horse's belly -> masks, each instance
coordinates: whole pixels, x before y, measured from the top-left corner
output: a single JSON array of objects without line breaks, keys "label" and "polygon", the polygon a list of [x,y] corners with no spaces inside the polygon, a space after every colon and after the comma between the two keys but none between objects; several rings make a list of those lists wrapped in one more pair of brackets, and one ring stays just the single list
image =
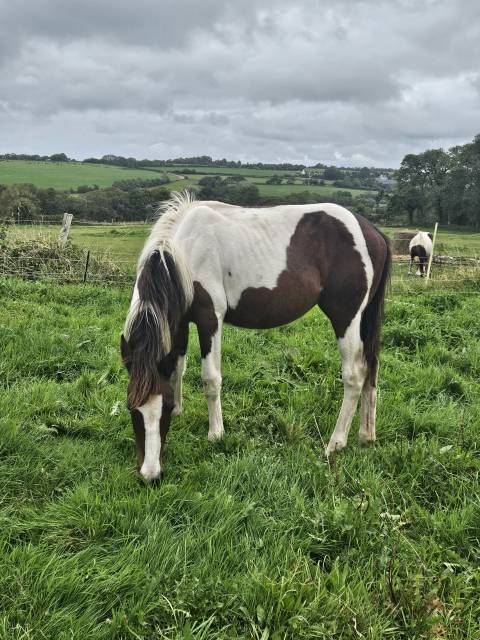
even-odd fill
[{"label": "horse's belly", "polygon": [[320,281],[316,273],[305,273],[300,277],[296,277],[285,271],[280,277],[276,287],[272,289],[264,287],[250,287],[243,290],[237,305],[233,308],[228,308],[225,317],[225,322],[241,327],[250,328],[270,328],[290,323],[303,315],[318,302],[321,291]]}]

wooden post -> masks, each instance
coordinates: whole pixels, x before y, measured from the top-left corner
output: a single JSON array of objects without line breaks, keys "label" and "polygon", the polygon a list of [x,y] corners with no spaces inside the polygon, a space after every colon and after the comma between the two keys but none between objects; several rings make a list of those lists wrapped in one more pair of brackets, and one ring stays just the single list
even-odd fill
[{"label": "wooden post", "polygon": [[58,244],[62,247],[64,247],[68,239],[70,228],[73,218],[73,214],[65,213],[64,214],[62,225],[59,235],[58,240]]},{"label": "wooden post", "polygon": [[90,254],[90,250],[88,250],[87,253],[83,279],[83,283],[85,283],[87,279],[88,268],[89,264]]},{"label": "wooden post", "polygon": [[432,241],[432,246],[431,253],[429,257],[428,265],[427,267],[426,282],[428,282],[430,277],[431,267],[433,259],[434,248],[435,246],[436,238],[438,227],[438,222],[435,223],[433,238]]}]

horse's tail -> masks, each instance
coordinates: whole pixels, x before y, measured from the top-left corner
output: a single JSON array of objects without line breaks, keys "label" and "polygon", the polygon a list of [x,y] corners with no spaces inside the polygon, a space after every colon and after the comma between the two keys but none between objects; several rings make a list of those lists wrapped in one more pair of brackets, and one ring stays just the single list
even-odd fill
[{"label": "horse's tail", "polygon": [[365,308],[362,316],[360,329],[364,352],[364,356],[368,369],[367,379],[372,386],[376,386],[381,327],[383,322],[385,294],[387,286],[390,280],[392,256],[389,239],[385,236],[381,234],[386,246],[386,253],[385,260],[378,284],[373,296]]},{"label": "horse's tail", "polygon": [[168,248],[154,249],[145,259],[138,275],[132,303],[126,320],[122,345],[122,356],[131,376],[128,391],[128,405],[130,409],[142,406],[152,393],[158,393],[160,379],[159,364],[171,351],[176,331],[181,320],[190,306],[193,298],[193,284],[190,272],[182,254],[169,245]]}]

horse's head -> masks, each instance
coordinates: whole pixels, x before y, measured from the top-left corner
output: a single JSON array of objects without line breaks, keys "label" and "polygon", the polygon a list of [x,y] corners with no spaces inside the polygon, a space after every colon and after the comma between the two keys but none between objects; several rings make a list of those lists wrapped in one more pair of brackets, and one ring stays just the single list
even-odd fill
[{"label": "horse's head", "polygon": [[170,424],[172,410],[174,405],[173,396],[173,389],[170,382],[171,368],[168,357],[159,363],[153,362],[139,362],[142,352],[138,350],[136,345],[122,335],[121,340],[121,351],[122,359],[129,373],[129,382],[127,394],[127,405],[130,412],[136,441],[138,462],[140,473],[146,480],[154,480],[159,478],[161,474],[161,458]]}]

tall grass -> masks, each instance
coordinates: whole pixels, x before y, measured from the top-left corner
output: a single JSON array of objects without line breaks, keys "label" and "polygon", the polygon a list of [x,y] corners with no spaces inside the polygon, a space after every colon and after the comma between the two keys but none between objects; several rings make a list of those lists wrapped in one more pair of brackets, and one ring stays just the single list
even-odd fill
[{"label": "tall grass", "polygon": [[199,377],[197,338],[192,330],[184,414],[173,422],[167,445],[164,479],[160,487],[145,487],[137,479],[133,436],[124,403],[126,379],[116,348],[131,292],[126,288],[38,283],[0,279],[0,637],[9,639],[126,638],[325,638],[447,638],[480,638],[480,528],[479,451],[480,299],[475,295],[424,289],[389,296],[379,383],[378,444],[364,451],[356,445],[356,418],[348,449],[327,464],[321,453],[335,422],[343,388],[333,333],[323,315],[314,311],[293,325],[266,332],[225,329],[223,367],[226,440],[214,445],[207,443],[207,412]]}]

